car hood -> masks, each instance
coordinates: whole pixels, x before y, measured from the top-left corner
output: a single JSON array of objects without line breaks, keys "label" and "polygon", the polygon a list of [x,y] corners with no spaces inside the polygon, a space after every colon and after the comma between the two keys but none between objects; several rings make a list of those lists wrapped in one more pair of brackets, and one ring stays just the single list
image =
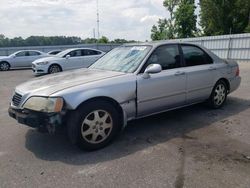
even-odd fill
[{"label": "car hood", "polygon": [[53,94],[64,89],[88,83],[106,79],[123,75],[126,73],[108,71],[93,69],[80,69],[78,70],[68,71],[63,73],[59,73],[42,77],[36,78],[30,81],[24,83],[16,87],[16,92],[17,92],[23,95],[33,95],[48,96]]},{"label": "car hood", "polygon": [[51,56],[50,57],[46,57],[38,59],[33,62],[35,64],[39,62],[43,62],[48,61],[48,62],[53,61],[55,61],[63,59],[64,58],[59,57]]},{"label": "car hood", "polygon": [[8,58],[8,56],[0,56],[0,59],[4,59]]}]

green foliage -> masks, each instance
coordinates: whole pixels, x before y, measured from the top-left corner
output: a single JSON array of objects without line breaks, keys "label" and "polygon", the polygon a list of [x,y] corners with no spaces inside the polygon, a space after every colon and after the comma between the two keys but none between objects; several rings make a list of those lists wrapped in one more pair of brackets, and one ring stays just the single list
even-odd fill
[{"label": "green foliage", "polygon": [[250,33],[250,23],[249,23],[245,30],[245,32]]},{"label": "green foliage", "polygon": [[53,36],[49,37],[41,36],[31,36],[25,39],[21,37],[17,37],[10,39],[6,37],[2,34],[0,34],[0,47],[10,47],[29,46],[41,46],[60,45],[70,45],[85,44],[102,43],[115,43],[119,44],[135,42],[137,41],[132,40],[128,41],[124,39],[116,39],[112,41],[109,41],[108,37],[103,36],[98,40],[95,38],[90,38],[82,39],[79,37]]},{"label": "green foliage", "polygon": [[107,37],[103,36],[98,40],[98,43],[108,43],[109,41],[109,39]]},{"label": "green foliage", "polygon": [[174,11],[179,1],[180,0],[164,0],[163,3],[163,5],[169,13],[170,14],[170,18],[168,19],[159,19],[157,25],[153,25],[151,31],[151,39],[154,40],[158,40],[171,39],[175,38],[175,33],[174,16]]},{"label": "green foliage", "polygon": [[248,0],[200,0],[201,13],[200,15],[201,19],[200,23],[203,29],[204,34],[207,35],[213,35],[232,34],[241,33],[245,31],[245,30],[248,31],[247,28],[249,20],[250,12],[250,1]]},{"label": "green foliage", "polygon": [[197,17],[195,14],[195,4],[194,0],[164,0],[163,5],[169,13],[171,18],[167,19],[159,19],[158,21],[158,25],[153,25],[151,31],[151,39],[154,40],[172,39],[178,37],[183,38],[190,37],[195,35],[197,30],[196,25]]},{"label": "green foliage", "polygon": [[115,40],[111,41],[111,43],[119,44],[130,43],[134,43],[138,41],[132,40],[118,39],[113,39]]},{"label": "green foliage", "polygon": [[176,31],[178,38],[183,38],[194,37],[197,30],[196,25],[197,20],[197,16],[195,14],[195,4],[194,0],[181,0],[181,1],[175,13],[175,21]]},{"label": "green foliage", "polygon": [[82,42],[81,38],[77,37],[56,36],[47,37],[43,36],[31,36],[25,39],[24,39],[21,37],[17,37],[10,39],[1,34],[0,37],[0,47],[9,47],[28,46],[38,46],[57,45],[71,45],[78,44],[82,43]]},{"label": "green foliage", "polygon": [[159,19],[158,22],[158,26],[153,25],[153,26],[151,30],[151,39],[154,40],[161,40],[171,38],[168,36],[168,32],[167,28],[168,30],[167,26],[168,24],[166,19]]}]

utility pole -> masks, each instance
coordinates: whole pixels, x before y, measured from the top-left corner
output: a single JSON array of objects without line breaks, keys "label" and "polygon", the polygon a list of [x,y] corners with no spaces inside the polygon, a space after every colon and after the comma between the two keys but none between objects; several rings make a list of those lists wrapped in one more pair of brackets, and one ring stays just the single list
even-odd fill
[{"label": "utility pole", "polygon": [[95,28],[93,28],[93,37],[95,40]]},{"label": "utility pole", "polygon": [[97,14],[97,39],[98,41],[100,36],[99,27],[99,20],[100,22],[99,17],[99,11],[98,0],[96,0]]}]

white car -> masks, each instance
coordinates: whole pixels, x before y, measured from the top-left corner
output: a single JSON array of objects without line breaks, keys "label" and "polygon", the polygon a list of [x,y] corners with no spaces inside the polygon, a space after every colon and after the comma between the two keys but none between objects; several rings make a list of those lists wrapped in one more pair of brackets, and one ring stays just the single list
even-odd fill
[{"label": "white car", "polygon": [[32,63],[32,67],[34,74],[38,75],[41,74],[45,74],[49,73],[50,74],[60,72],[67,70],[75,69],[80,68],[84,68],[88,67],[105,54],[106,53],[99,50],[86,48],[76,48],[74,49],[68,49],[61,52],[54,56],[45,58],[39,59],[33,62]]},{"label": "white car", "polygon": [[0,70],[2,71],[6,71],[10,69],[11,68],[18,68],[31,67],[32,64],[31,64],[34,60],[49,56],[49,55],[40,51],[34,50],[21,50],[23,51],[18,51],[8,56],[0,56]]}]

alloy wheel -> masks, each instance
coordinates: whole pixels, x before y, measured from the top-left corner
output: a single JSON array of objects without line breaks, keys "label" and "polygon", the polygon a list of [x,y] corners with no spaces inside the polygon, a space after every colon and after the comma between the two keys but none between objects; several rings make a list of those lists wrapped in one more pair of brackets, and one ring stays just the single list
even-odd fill
[{"label": "alloy wheel", "polygon": [[9,64],[5,62],[1,63],[0,64],[0,70],[5,71],[9,70]]},{"label": "alloy wheel", "polygon": [[111,132],[113,127],[113,123],[111,115],[108,112],[104,110],[95,110],[88,114],[83,121],[81,128],[81,134],[84,140],[88,142],[93,144],[97,144],[102,142],[107,139]]},{"label": "alloy wheel", "polygon": [[226,97],[226,89],[224,85],[222,84],[218,84],[215,89],[214,96],[214,103],[219,106],[223,103]]},{"label": "alloy wheel", "polygon": [[51,74],[61,72],[61,70],[59,66],[53,65],[50,67],[50,72]]}]

